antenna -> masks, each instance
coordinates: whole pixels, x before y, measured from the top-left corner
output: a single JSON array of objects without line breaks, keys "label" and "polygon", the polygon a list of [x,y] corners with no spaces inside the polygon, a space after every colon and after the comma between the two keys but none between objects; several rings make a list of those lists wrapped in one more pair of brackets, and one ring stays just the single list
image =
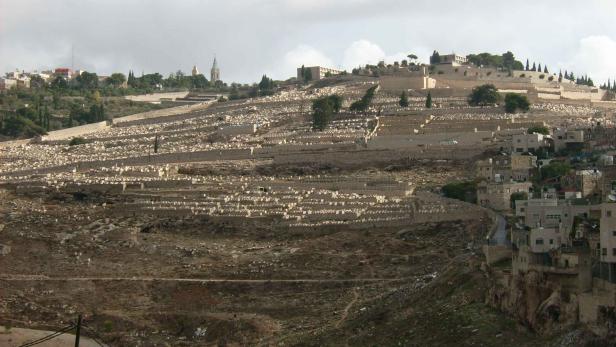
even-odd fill
[{"label": "antenna", "polygon": [[72,44],[71,47],[71,70],[74,71],[74,44]]}]

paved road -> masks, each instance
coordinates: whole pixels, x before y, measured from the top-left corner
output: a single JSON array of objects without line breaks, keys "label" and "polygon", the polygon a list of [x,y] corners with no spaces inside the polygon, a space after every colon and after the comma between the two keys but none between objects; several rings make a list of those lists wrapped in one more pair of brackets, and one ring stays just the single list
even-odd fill
[{"label": "paved road", "polygon": [[507,240],[507,233],[506,224],[507,224],[505,219],[501,214],[497,215],[497,225],[496,230],[493,235],[491,239],[491,243],[498,245],[507,245],[509,244],[509,240]]}]

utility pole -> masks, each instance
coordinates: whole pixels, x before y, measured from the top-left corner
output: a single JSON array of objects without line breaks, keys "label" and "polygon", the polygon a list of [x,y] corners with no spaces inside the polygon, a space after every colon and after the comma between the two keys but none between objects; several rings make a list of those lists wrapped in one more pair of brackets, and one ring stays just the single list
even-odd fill
[{"label": "utility pole", "polygon": [[80,330],[82,321],[82,315],[80,314],[79,313],[78,317],[76,329],[75,342],[75,347],[79,347],[80,334]]}]

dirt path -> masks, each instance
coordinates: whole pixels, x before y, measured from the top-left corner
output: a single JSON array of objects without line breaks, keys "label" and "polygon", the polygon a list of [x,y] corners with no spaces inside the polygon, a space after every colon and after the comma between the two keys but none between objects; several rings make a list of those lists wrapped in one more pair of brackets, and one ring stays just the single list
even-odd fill
[{"label": "dirt path", "polygon": [[357,289],[358,288],[353,288],[353,298],[347,305],[344,309],[342,314],[338,321],[336,322],[335,327],[338,329],[347,318],[350,310],[353,305],[358,301],[359,297],[359,293]]},{"label": "dirt path", "polygon": [[109,282],[118,281],[151,282],[176,282],[199,283],[354,283],[377,282],[388,282],[405,280],[405,278],[367,278],[333,279],[329,278],[325,279],[233,279],[211,278],[207,279],[193,278],[169,278],[147,277],[52,277],[40,275],[0,274],[0,281],[51,281],[68,282],[91,281],[105,281]]}]

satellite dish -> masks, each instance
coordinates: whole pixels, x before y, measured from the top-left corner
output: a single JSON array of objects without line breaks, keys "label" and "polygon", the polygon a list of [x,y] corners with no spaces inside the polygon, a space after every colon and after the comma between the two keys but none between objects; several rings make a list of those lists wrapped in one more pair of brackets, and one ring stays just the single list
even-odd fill
[{"label": "satellite dish", "polygon": [[611,202],[616,202],[616,195],[611,194],[609,195],[608,196],[608,200],[613,201]]}]

